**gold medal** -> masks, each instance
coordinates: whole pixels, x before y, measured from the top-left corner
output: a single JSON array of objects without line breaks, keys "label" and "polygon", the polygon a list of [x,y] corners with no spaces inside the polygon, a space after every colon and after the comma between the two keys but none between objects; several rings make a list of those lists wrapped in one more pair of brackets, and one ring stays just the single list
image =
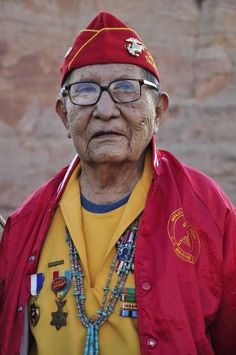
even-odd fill
[{"label": "gold medal", "polygon": [[30,319],[33,326],[34,327],[36,326],[40,318],[40,308],[36,302],[36,298],[34,298],[34,300],[32,304],[30,306]]},{"label": "gold medal", "polygon": [[30,290],[32,298],[32,303],[30,306],[30,320],[33,327],[34,327],[38,324],[40,317],[40,308],[38,304],[37,303],[38,294],[42,288],[44,280],[44,276],[43,273],[38,273],[36,274],[32,274],[31,277],[30,286]]}]

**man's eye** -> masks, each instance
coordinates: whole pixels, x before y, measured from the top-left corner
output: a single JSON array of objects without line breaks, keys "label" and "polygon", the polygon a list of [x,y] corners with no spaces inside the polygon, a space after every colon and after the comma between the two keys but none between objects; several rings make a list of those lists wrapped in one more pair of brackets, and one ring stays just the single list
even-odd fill
[{"label": "man's eye", "polygon": [[112,88],[113,91],[132,91],[136,90],[135,87],[135,82],[130,81],[126,80],[128,81],[119,81],[115,82]]},{"label": "man's eye", "polygon": [[84,95],[94,93],[98,92],[97,91],[97,89],[95,85],[83,83],[82,83],[75,85],[73,88],[73,94],[80,95]]}]

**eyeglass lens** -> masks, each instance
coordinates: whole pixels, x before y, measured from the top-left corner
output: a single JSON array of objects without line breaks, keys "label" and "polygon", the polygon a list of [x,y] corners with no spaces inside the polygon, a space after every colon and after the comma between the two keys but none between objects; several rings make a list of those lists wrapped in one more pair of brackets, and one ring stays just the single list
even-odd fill
[{"label": "eyeglass lens", "polygon": [[99,98],[103,90],[107,90],[113,99],[117,102],[121,102],[121,103],[134,101],[140,98],[141,89],[140,84],[138,80],[130,79],[129,80],[125,79],[126,80],[118,80],[111,83],[106,87],[103,87],[98,84],[89,82],[81,82],[75,83],[70,86],[70,96],[71,100],[74,104],[83,105],[88,105],[95,104]]}]

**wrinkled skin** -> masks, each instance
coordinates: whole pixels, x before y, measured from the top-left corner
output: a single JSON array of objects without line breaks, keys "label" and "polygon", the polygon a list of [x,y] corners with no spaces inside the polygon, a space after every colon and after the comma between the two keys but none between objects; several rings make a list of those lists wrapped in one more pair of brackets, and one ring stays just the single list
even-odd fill
[{"label": "wrinkled skin", "polygon": [[[168,99],[167,95],[163,93],[158,97],[155,90],[143,85],[142,90],[142,96],[138,101],[124,104],[114,102],[107,91],[103,92],[97,104],[89,106],[77,106],[71,103],[68,96],[64,104],[58,99],[56,109],[66,128],[68,136],[72,138],[74,146],[80,157],[82,167],[81,182],[90,181],[89,185],[99,186],[103,188],[107,185],[120,186],[125,185],[129,191],[137,181],[141,174],[142,170],[145,151],[152,137],[157,131],[161,116],[168,106]],[[140,67],[129,64],[104,64],[102,65],[92,65],[75,69],[70,77],[69,83],[86,80],[96,82],[102,85],[107,85],[112,81],[116,79],[126,78],[133,79],[143,79],[143,73]],[[86,195],[91,198],[91,191]],[[117,197],[123,193],[118,193]]]}]

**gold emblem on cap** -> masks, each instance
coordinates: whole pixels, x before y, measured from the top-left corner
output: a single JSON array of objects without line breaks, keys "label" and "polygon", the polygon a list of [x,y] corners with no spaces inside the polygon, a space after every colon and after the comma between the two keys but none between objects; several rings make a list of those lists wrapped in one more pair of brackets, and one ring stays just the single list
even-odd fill
[{"label": "gold emblem on cap", "polygon": [[145,49],[145,47],[143,43],[141,43],[138,39],[131,37],[133,38],[129,38],[125,40],[130,44],[126,45],[127,52],[128,51],[131,55],[135,56],[139,56]]},{"label": "gold emblem on cap", "polygon": [[147,55],[145,57],[147,62],[151,65],[156,69],[157,69],[156,66],[155,62],[150,52],[147,52]]},{"label": "gold emblem on cap", "polygon": [[64,57],[65,58],[69,55],[72,50],[72,47],[69,47]]}]

